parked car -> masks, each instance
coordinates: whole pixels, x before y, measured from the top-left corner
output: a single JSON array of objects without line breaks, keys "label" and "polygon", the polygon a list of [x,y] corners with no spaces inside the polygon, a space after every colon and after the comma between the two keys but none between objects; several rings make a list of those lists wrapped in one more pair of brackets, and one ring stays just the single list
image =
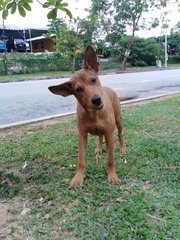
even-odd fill
[{"label": "parked car", "polygon": [[14,50],[20,52],[26,52],[26,42],[22,39],[14,39]]},{"label": "parked car", "polygon": [[6,45],[4,42],[5,41],[0,40],[0,52],[3,52],[7,50]]}]

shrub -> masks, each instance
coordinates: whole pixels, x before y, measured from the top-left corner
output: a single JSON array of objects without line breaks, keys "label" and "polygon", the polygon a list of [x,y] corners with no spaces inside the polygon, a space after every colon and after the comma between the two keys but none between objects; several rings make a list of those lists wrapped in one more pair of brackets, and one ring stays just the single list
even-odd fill
[{"label": "shrub", "polygon": [[169,56],[168,59],[168,63],[174,64],[179,63],[180,63],[180,55],[176,55],[178,56]]},{"label": "shrub", "polygon": [[138,66],[143,67],[148,66],[148,65],[145,61],[138,59],[134,61],[134,66]]},{"label": "shrub", "polygon": [[[45,53],[41,54],[25,53],[8,53],[7,56],[7,66],[9,73],[32,73],[50,71],[70,71],[71,69],[71,59],[67,56],[62,56],[61,54],[55,53]],[[82,54],[77,54],[75,57],[75,70],[77,70],[81,68],[82,64],[82,58],[83,58]],[[4,59],[3,54],[0,60],[0,74],[4,74],[5,73],[4,64]]]},{"label": "shrub", "polygon": [[156,64],[156,59],[158,54],[159,46],[155,40],[156,39],[150,38],[146,39],[140,38],[135,38],[135,40],[131,50],[129,61],[132,65],[137,66],[151,66]]}]

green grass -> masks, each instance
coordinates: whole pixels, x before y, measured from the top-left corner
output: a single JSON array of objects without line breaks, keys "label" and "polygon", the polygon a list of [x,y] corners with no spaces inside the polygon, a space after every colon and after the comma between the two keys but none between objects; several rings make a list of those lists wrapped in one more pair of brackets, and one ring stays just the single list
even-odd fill
[{"label": "green grass", "polygon": [[62,77],[60,76],[66,77],[70,75],[71,74],[73,74],[69,71],[70,72],[60,71],[53,71],[49,72],[43,72],[28,74],[18,74],[4,75],[0,75],[0,82],[5,82],[9,81],[7,82],[13,81],[11,82],[15,81],[20,80],[18,81],[29,79],[31,80],[36,79],[57,77]]},{"label": "green grass", "polygon": [[[103,153],[98,165],[96,164],[93,152],[97,142],[96,137],[90,136],[87,151],[87,164],[86,179],[83,187],[76,190],[69,190],[69,182],[75,173],[77,153],[77,134],[76,123],[74,119],[51,126],[25,126],[20,128],[18,134],[6,134],[6,130],[1,134],[0,151],[0,161],[4,170],[0,172],[0,196],[2,200],[11,203],[21,198],[19,205],[25,204],[31,210],[20,223],[26,231],[30,231],[36,240],[75,239],[103,239],[132,240],[146,239],[151,240],[180,239],[178,202],[179,146],[179,110],[180,100],[179,96],[124,109],[123,114],[125,139],[129,149],[128,156],[121,156],[118,150],[118,143],[116,139],[116,149],[115,149],[117,172],[121,180],[121,186],[114,186],[107,183],[107,174],[105,145]],[[13,239],[15,230],[9,234]],[[26,161],[27,167],[22,168]],[[21,234],[19,239],[23,239]]]}]

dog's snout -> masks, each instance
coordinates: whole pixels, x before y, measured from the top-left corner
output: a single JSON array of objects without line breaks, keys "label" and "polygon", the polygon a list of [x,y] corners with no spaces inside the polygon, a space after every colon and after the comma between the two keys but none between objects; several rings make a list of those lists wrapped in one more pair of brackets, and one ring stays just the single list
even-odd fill
[{"label": "dog's snout", "polygon": [[97,95],[96,95],[94,96],[93,96],[91,101],[92,101],[93,104],[97,105],[101,103],[102,101],[101,102],[101,97]]}]

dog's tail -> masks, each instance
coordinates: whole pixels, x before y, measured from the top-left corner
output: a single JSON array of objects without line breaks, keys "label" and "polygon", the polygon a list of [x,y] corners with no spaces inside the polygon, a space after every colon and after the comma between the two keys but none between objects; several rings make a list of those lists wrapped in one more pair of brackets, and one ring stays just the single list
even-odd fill
[{"label": "dog's tail", "polygon": [[127,96],[119,97],[119,99],[121,102],[130,100],[135,99],[139,96],[137,95],[130,95],[132,96]]}]

